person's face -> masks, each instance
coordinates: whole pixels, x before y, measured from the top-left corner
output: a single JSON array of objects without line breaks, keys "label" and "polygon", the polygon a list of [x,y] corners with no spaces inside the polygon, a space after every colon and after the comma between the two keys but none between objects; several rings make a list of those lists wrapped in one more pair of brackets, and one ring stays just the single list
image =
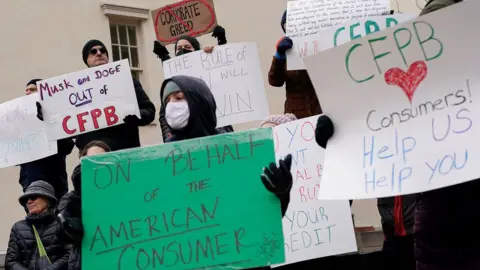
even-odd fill
[{"label": "person's face", "polygon": [[107,54],[107,49],[99,45],[96,46],[92,47],[92,48],[89,52],[87,60],[87,63],[89,67],[93,67],[105,64],[107,64],[109,60]]},{"label": "person's face", "polygon": [[38,196],[30,196],[32,197],[28,198],[27,205],[28,212],[31,214],[40,214],[44,212],[48,209],[48,201],[46,198]]},{"label": "person's face", "polygon": [[[175,55],[179,56],[177,55],[185,54],[186,51],[191,52],[195,51],[192,45],[189,41],[183,39],[178,41],[176,50]],[[184,53],[181,53],[182,52]]]},{"label": "person's face", "polygon": [[37,92],[37,88],[35,84],[31,84],[27,86],[25,91],[27,96],[28,95],[29,95]]},{"label": "person's face", "polygon": [[260,127],[263,128],[267,128],[272,127],[272,128],[277,126],[277,124],[271,123],[269,122],[264,124]]},{"label": "person's face", "polygon": [[170,94],[167,98],[166,103],[173,102],[177,102],[186,101],[186,99],[184,93],[179,91],[180,92],[175,92]]},{"label": "person's face", "polygon": [[90,147],[87,151],[86,156],[91,156],[101,154],[107,152],[101,147],[97,146],[94,146]]}]

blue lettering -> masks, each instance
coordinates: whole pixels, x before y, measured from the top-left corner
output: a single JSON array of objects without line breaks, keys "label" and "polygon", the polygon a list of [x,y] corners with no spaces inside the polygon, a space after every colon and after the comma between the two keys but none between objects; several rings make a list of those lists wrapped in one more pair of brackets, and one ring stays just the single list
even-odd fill
[{"label": "blue lettering", "polygon": [[467,116],[462,115],[464,112],[469,113],[471,112],[466,108],[462,109],[457,112],[455,117],[456,119],[466,123],[462,129],[458,129],[452,128],[452,123],[450,115],[447,115],[447,126],[443,134],[438,135],[435,128],[436,127],[440,126],[435,124],[435,117],[432,117],[432,135],[434,140],[437,141],[442,141],[446,139],[450,133],[450,131],[451,131],[456,134],[461,134],[466,132],[471,129],[471,128],[473,124],[472,119]]},{"label": "blue lettering", "polygon": [[458,162],[456,154],[458,153],[454,152],[453,155],[446,155],[436,161],[435,166],[430,165],[426,160],[425,162],[426,166],[431,170],[431,173],[429,178],[429,182],[430,184],[432,180],[435,175],[436,172],[442,176],[447,175],[454,169],[459,170],[463,169],[465,167],[468,160],[468,150],[466,149],[463,163]]},{"label": "blue lettering", "polygon": [[289,144],[289,148],[290,147],[292,143],[295,136],[296,132],[298,128],[298,124],[295,128],[294,132],[292,133],[288,127],[286,127],[286,129],[289,133],[291,136]]},{"label": "blue lettering", "polygon": [[405,167],[398,171],[397,172],[396,164],[392,164],[390,178],[388,178],[385,176],[377,177],[376,169],[372,169],[372,173],[370,177],[368,172],[365,172],[365,189],[366,193],[370,193],[370,185],[371,187],[371,192],[375,192],[377,188],[378,189],[391,187],[390,188],[391,191],[396,191],[401,192],[404,181],[408,179],[412,175],[413,169],[409,166]]}]

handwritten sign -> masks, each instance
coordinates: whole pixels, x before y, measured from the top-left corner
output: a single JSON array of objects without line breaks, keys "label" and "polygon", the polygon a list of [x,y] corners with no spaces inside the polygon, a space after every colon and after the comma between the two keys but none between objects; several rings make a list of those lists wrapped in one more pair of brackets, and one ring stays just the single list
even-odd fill
[{"label": "handwritten sign", "polygon": [[318,116],[314,116],[275,127],[274,132],[276,154],[278,159],[282,158],[291,153],[293,158],[291,171],[293,176],[294,183],[292,187],[290,204],[283,220],[283,227],[285,242],[286,265],[293,263],[318,258],[357,251],[357,248],[350,208],[348,200],[329,201],[317,200],[323,168],[324,150],[315,143],[315,127]]},{"label": "handwritten sign", "polygon": [[4,103],[0,104],[0,128],[2,132],[0,132],[0,168],[10,167],[40,159],[57,153],[57,146],[56,142],[49,143],[47,137],[43,122],[37,119],[37,114],[35,102],[38,100],[38,94],[32,94],[30,95],[14,99]]},{"label": "handwritten sign", "polygon": [[[478,178],[480,174],[475,160],[480,153],[480,146],[474,143],[480,135],[476,124],[479,120],[480,109],[477,105],[480,87],[480,55],[474,37],[479,31],[471,22],[477,19],[480,2],[471,1],[457,4],[387,30],[373,34],[362,39],[305,59],[305,64],[326,114],[330,116],[335,125],[335,133],[327,147],[324,173],[319,197],[325,199],[368,198],[385,197],[422,192],[456,184]],[[453,22],[444,18],[456,18]]]},{"label": "handwritten sign", "polygon": [[175,43],[179,37],[183,35],[194,36],[199,36],[213,31],[213,30],[217,25],[213,0],[185,0],[154,10],[151,12],[156,33],[157,40],[164,45],[168,44]]},{"label": "handwritten sign", "polygon": [[202,51],[195,52],[176,57],[163,63],[164,77],[169,78],[176,75],[185,75],[194,76],[203,79],[210,88],[215,98],[217,106],[217,111],[218,127],[237,124],[255,120],[262,120],[268,116],[269,112],[262,74],[256,44],[252,43],[238,43],[214,47],[213,53],[206,53]]},{"label": "handwritten sign", "polygon": [[303,61],[304,58],[317,54],[320,52],[327,50],[360,38],[367,35],[395,26],[400,23],[410,20],[416,17],[415,15],[407,14],[400,14],[396,15],[382,16],[371,17],[367,19],[363,19],[358,21],[352,21],[340,26],[336,26],[322,31],[315,35],[305,36],[293,38],[294,46],[287,53],[287,64],[288,70],[304,70],[305,68]]},{"label": "handwritten sign", "polygon": [[131,75],[128,60],[122,60],[116,62],[87,69],[37,82],[37,87],[39,91],[48,138],[52,141],[73,136],[108,127],[123,124],[123,118],[127,115],[136,115],[140,117],[138,105]]},{"label": "handwritten sign", "polygon": [[116,152],[82,159],[82,175],[87,181],[82,181],[84,193],[90,200],[83,200],[82,204],[85,233],[82,249],[83,265],[84,269],[161,269],[250,268],[284,262],[284,253],[280,203],[276,195],[266,190],[260,179],[262,168],[274,160],[274,146],[271,129],[258,129],[242,132]]},{"label": "handwritten sign", "polygon": [[356,20],[372,16],[384,15],[389,14],[390,8],[390,0],[364,0],[360,1],[354,0],[298,0],[287,2],[287,12],[286,35],[292,38],[300,36],[306,36],[319,34],[323,30],[327,28],[337,26],[351,20]]}]

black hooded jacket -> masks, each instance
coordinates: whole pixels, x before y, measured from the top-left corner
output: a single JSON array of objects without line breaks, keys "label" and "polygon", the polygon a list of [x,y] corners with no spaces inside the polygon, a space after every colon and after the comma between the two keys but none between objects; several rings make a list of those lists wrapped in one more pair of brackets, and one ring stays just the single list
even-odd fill
[{"label": "black hooded jacket", "polygon": [[[137,147],[140,147],[139,131],[138,126],[145,126],[151,123],[155,117],[155,107],[145,92],[140,82],[134,78],[132,78],[139,107],[141,116],[141,118],[138,125],[130,124],[123,124],[83,134],[77,136],[75,143],[78,149],[82,151],[87,144],[92,141],[97,140],[103,141],[109,146],[112,151],[120,150]],[[123,121],[123,119],[119,119],[119,121]]]}]

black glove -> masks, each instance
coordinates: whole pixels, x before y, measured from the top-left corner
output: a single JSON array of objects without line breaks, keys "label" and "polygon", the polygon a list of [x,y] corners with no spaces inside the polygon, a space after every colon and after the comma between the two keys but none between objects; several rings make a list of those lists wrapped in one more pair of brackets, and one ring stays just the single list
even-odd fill
[{"label": "black glove", "polygon": [[292,156],[290,153],[283,161],[282,158],[279,162],[279,166],[272,162],[268,167],[264,168],[264,172],[261,176],[262,183],[263,183],[266,189],[275,194],[281,199],[281,195],[289,195],[293,183],[293,179],[292,175],[290,171],[292,163]]},{"label": "black glove", "polygon": [[70,240],[76,243],[81,243],[83,238],[84,232],[84,230],[82,222],[80,218],[74,217],[65,217],[61,214],[58,215],[60,222],[61,228],[63,232],[69,239]]},{"label": "black glove", "polygon": [[329,117],[325,115],[321,115],[318,119],[315,131],[315,137],[317,144],[321,147],[325,149],[328,141],[330,139],[334,132],[334,128],[333,123]]},{"label": "black glove", "polygon": [[133,125],[138,126],[139,126],[140,120],[138,117],[139,116],[133,115],[127,115],[123,120],[125,124]]},{"label": "black glove", "polygon": [[154,41],[154,46],[153,51],[157,56],[159,58],[163,60],[168,60],[169,56],[169,53],[165,46],[163,46],[158,40]]},{"label": "black glove", "polygon": [[284,56],[286,55],[286,51],[291,49],[293,46],[293,42],[290,38],[285,36],[286,37],[284,37],[278,41],[277,46],[277,52],[280,56]]},{"label": "black glove", "polygon": [[37,100],[36,104],[37,110],[37,118],[42,121],[44,120],[43,117],[42,106]]},{"label": "black glove", "polygon": [[224,28],[219,25],[217,25],[214,29],[212,35],[212,37],[217,38],[218,44],[219,45],[223,45],[227,43],[226,36],[226,32]]}]

